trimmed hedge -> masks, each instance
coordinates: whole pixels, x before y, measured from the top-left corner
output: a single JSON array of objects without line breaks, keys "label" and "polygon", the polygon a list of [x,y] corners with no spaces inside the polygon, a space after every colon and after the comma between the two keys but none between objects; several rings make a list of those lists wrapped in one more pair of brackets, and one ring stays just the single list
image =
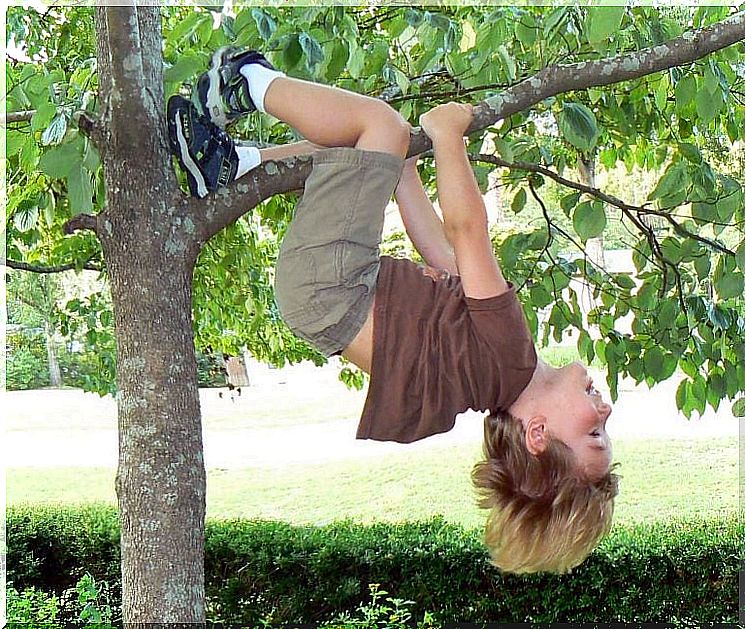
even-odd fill
[{"label": "trimmed hedge", "polygon": [[[318,622],[355,609],[370,598],[368,584],[375,583],[398,598],[414,601],[412,612],[419,619],[428,610],[438,622],[691,622],[737,622],[739,557],[743,526],[736,518],[616,529],[584,564],[568,575],[504,576],[489,565],[477,531],[467,531],[438,518],[425,522],[363,526],[346,522],[317,527],[255,521],[207,521],[206,572],[209,620],[245,624]],[[110,584],[114,597],[119,595],[118,523],[114,509],[88,506],[77,509],[45,507],[9,508],[7,516],[8,581],[18,589],[34,586],[44,591],[59,593],[73,585],[86,571]]]}]

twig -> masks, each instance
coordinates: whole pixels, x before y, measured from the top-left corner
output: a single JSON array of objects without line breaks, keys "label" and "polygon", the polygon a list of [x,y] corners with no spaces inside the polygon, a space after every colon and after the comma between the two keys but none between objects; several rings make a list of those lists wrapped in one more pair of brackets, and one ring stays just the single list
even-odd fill
[{"label": "twig", "polygon": [[636,206],[628,204],[623,201],[596,188],[569,180],[549,169],[540,165],[523,162],[508,162],[492,155],[484,154],[478,154],[474,159],[506,168],[528,171],[544,175],[564,186],[590,195],[618,208],[634,222],[633,214],[660,216],[671,223],[678,234],[695,240],[713,249],[725,254],[734,256],[735,252],[714,241],[691,232],[678,223],[670,213],[654,210],[646,205]]},{"label": "twig", "polygon": [[5,263],[7,267],[17,270],[32,272],[42,274],[49,274],[81,269],[95,271],[99,272],[102,271],[102,266],[91,264],[90,262],[86,262],[81,265],[77,265],[73,263],[51,266],[39,266],[15,260],[6,259]]}]

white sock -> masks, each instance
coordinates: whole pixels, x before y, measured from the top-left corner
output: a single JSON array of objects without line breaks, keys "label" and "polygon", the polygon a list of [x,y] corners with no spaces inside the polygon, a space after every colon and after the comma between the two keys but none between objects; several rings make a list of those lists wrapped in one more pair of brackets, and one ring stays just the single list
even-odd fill
[{"label": "white sock", "polygon": [[285,74],[279,71],[270,69],[255,63],[249,63],[244,65],[240,68],[240,72],[248,80],[250,96],[256,107],[260,111],[266,113],[264,105],[264,96],[269,86],[274,79],[285,76]]},{"label": "white sock", "polygon": [[235,150],[239,159],[238,168],[235,177],[236,179],[240,177],[257,166],[261,163],[261,158],[259,149],[253,146],[242,146],[235,144]]}]

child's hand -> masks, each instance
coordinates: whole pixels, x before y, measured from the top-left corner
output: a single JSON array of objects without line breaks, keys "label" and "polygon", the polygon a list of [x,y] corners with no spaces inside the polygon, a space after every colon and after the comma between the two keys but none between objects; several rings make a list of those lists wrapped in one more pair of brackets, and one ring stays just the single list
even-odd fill
[{"label": "child's hand", "polygon": [[463,104],[452,102],[446,104],[440,105],[427,112],[420,117],[420,125],[430,139],[434,142],[444,136],[456,136],[462,138],[473,120],[473,106],[469,104]]}]

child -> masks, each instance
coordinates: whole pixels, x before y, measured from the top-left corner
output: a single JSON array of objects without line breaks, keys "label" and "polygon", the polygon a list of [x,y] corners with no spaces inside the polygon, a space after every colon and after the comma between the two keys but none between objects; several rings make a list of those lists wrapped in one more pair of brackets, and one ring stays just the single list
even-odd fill
[{"label": "child", "polygon": [[[595,390],[584,366],[576,363],[556,370],[539,360],[513,285],[505,281],[492,249],[484,204],[470,166],[462,139],[472,120],[472,106],[452,103],[435,108],[421,117],[420,124],[432,141],[437,168],[437,185],[444,221],[440,221],[419,180],[415,159],[406,160],[411,127],[384,102],[346,91],[286,77],[271,66],[261,54],[228,48],[215,52],[210,70],[199,78],[192,103],[176,95],[169,100],[168,119],[172,149],[186,173],[192,195],[204,196],[267,160],[313,151],[313,169],[280,249],[275,284],[277,304],[291,330],[329,356],[341,354],[370,374],[370,386],[356,437],[407,443],[452,429],[456,414],[471,408],[492,413],[485,420],[485,460],[477,464],[472,478],[482,494],[481,505],[491,509],[485,537],[495,565],[513,572],[566,571],[579,564],[609,529],[617,483],[610,469],[611,451],[605,425],[611,409]],[[262,150],[236,145],[221,128],[229,121],[256,109],[267,112],[297,129],[309,142]],[[409,236],[428,265],[423,268],[411,262],[378,255],[385,209],[394,189]]]}]

